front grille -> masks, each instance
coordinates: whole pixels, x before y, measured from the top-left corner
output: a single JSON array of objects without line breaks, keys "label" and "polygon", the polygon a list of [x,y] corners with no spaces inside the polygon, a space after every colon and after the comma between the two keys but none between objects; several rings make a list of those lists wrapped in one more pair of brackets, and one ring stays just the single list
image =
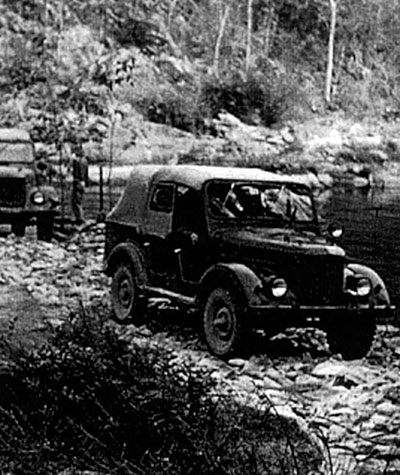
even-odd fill
[{"label": "front grille", "polygon": [[343,290],[344,268],[344,264],[341,258],[329,256],[312,256],[302,262],[298,262],[295,266],[295,270],[291,275],[291,287],[294,291],[300,303],[307,305],[326,305],[338,303],[341,297]]},{"label": "front grille", "polygon": [[0,177],[0,207],[24,207],[26,198],[25,187],[25,178],[7,177]]}]

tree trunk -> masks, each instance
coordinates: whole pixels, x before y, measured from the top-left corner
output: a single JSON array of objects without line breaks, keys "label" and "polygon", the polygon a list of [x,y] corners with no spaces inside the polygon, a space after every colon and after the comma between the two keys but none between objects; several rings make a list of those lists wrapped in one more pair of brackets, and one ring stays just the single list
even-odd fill
[{"label": "tree trunk", "polygon": [[265,26],[264,41],[264,46],[263,48],[265,56],[267,57],[269,56],[270,48],[273,43],[273,41],[275,30],[276,25],[275,16],[275,10],[274,5],[272,2],[269,6],[268,11],[268,16],[267,21]]},{"label": "tree trunk", "polygon": [[336,20],[337,8],[337,0],[330,0],[330,10],[331,14],[330,23],[330,28],[328,49],[327,66],[326,74],[325,93],[325,99],[328,104],[330,104],[331,100],[332,81],[333,71],[334,47],[335,39]]},{"label": "tree trunk", "polygon": [[245,68],[245,72],[247,76],[250,67],[251,57],[251,52],[252,30],[252,0],[248,0],[247,7],[247,30],[246,49]]},{"label": "tree trunk", "polygon": [[224,34],[226,23],[229,13],[229,5],[225,5],[224,11],[222,15],[220,25],[216,42],[215,46],[214,53],[213,67],[216,74],[217,75],[218,75],[219,63],[220,51],[222,40]]}]

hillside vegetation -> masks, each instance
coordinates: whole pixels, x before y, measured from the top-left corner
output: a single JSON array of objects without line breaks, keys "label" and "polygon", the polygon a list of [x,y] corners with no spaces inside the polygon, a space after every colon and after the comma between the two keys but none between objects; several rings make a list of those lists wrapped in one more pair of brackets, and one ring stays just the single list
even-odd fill
[{"label": "hillside vegetation", "polygon": [[[302,120],[334,110],[354,118],[372,116],[388,120],[397,117],[399,107],[400,3],[396,0],[330,0],[217,0],[3,0],[0,10],[0,126],[22,126],[30,131],[35,141],[45,143],[57,149],[76,140],[91,141],[100,144],[97,159],[111,156],[116,124],[120,118],[129,118],[129,135],[121,139],[127,148],[146,132],[143,121],[159,122],[196,134],[215,134],[212,120],[222,111],[234,114],[247,124],[270,126],[288,120]],[[332,3],[337,3],[337,15],[330,103],[324,100],[328,45]]]}]

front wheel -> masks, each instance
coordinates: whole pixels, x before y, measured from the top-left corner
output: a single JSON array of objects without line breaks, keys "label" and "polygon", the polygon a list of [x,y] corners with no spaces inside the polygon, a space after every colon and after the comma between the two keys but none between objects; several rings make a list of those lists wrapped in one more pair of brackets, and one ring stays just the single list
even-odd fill
[{"label": "front wheel", "polygon": [[243,349],[244,337],[243,318],[241,308],[234,296],[230,291],[224,288],[216,288],[208,296],[204,309],[203,327],[206,341],[211,353],[220,357],[226,357],[234,354]]},{"label": "front wheel", "polygon": [[139,289],[136,283],[134,272],[131,266],[122,263],[117,266],[112,278],[111,287],[111,300],[114,319],[119,323],[138,323],[144,315],[144,299],[139,293]]},{"label": "front wheel", "polygon": [[374,315],[372,313],[364,316],[355,316],[349,319],[345,319],[341,321],[339,319],[332,321],[326,330],[327,334],[327,339],[330,349],[333,354],[340,353],[344,360],[358,359],[364,357],[369,351],[374,339],[376,328]]},{"label": "front wheel", "polygon": [[50,242],[53,236],[54,224],[54,219],[55,218],[52,217],[48,218],[44,218],[38,219],[37,224],[37,236],[39,240]]}]

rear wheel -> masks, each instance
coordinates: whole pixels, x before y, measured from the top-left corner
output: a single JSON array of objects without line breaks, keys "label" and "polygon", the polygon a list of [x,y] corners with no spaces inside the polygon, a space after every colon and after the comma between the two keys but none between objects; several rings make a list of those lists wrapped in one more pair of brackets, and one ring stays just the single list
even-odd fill
[{"label": "rear wheel", "polygon": [[23,237],[25,234],[25,228],[26,226],[24,222],[14,222],[12,225],[12,232],[16,235],[14,236]]},{"label": "rear wheel", "polygon": [[374,315],[372,313],[362,316],[356,316],[349,319],[336,320],[332,321],[327,329],[327,338],[332,354],[340,353],[345,360],[357,359],[366,356],[373,342],[376,328]]},{"label": "rear wheel", "polygon": [[217,356],[222,357],[232,356],[243,349],[244,337],[243,312],[234,295],[230,290],[223,288],[216,288],[208,296],[204,309],[204,314],[203,325],[206,342],[211,352]]},{"label": "rear wheel", "polygon": [[112,277],[111,290],[111,298],[113,314],[115,320],[120,323],[138,323],[143,319],[145,311],[145,302],[144,297],[140,294],[140,290],[137,285],[135,278],[135,273],[132,267],[129,264],[123,263],[118,264]]}]

